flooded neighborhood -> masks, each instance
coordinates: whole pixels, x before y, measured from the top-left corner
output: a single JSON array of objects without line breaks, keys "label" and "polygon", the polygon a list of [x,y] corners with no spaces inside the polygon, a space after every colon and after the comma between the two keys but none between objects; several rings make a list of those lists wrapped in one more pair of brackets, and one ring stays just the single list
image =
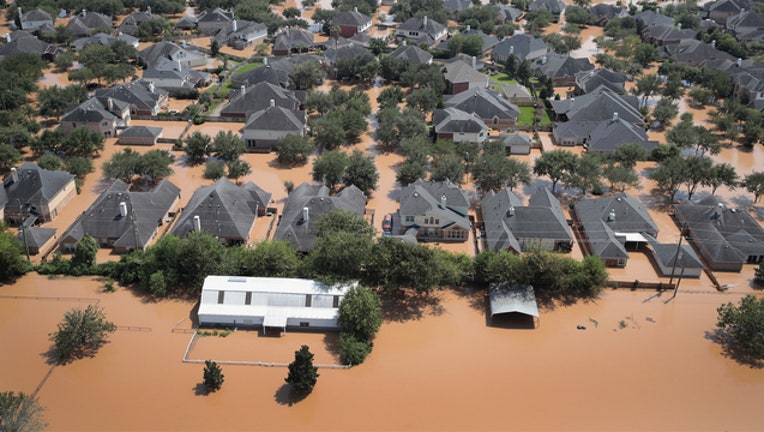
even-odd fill
[{"label": "flooded neighborhood", "polygon": [[[747,431],[761,429],[760,401],[764,391],[761,312],[741,318],[746,301],[764,310],[764,212],[760,206],[764,185],[764,53],[761,49],[764,7],[736,0],[706,2],[490,1],[218,1],[93,4],[15,0],[0,18],[0,96],[0,172],[3,176],[0,303],[0,430],[320,430]],[[103,312],[102,339],[88,335],[68,359],[60,338],[78,310]],[[309,347],[310,390],[302,393],[297,370],[302,346]],[[207,360],[221,368],[224,377],[212,388]],[[8,402],[15,399],[36,408],[25,411]],[[727,303],[740,306],[732,312],[722,318]]]}]

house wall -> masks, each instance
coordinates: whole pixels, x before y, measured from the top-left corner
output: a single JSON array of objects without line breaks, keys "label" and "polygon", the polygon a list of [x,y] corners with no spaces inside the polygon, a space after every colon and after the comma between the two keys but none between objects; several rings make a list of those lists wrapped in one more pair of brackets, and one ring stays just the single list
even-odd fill
[{"label": "house wall", "polygon": [[552,136],[553,140],[556,145],[563,146],[576,146],[585,144],[586,138],[582,137],[566,137],[560,136],[553,130]]},{"label": "house wall", "polygon": [[486,137],[485,132],[481,131],[480,133],[437,133],[438,139],[452,140],[454,142],[472,142],[481,143],[485,141]]},{"label": "house wall", "polygon": [[[119,137],[118,143],[122,145],[145,145],[149,146],[154,145],[157,143],[156,139],[148,137]],[[160,136],[161,138],[161,133]]]},{"label": "house wall", "polygon": [[468,82],[463,82],[455,83],[448,81],[447,82],[447,92],[450,94],[454,95],[460,93],[469,89],[470,87],[470,83]]},{"label": "house wall", "polygon": [[201,22],[196,25],[201,31],[203,35],[211,36],[217,33],[224,27],[230,23],[223,21],[219,21],[215,22]]},{"label": "house wall", "polygon": [[359,28],[357,26],[345,25],[340,25],[340,36],[347,38],[351,37],[355,35],[360,32]]},{"label": "house wall", "polygon": [[656,257],[655,260],[660,275],[664,277],[672,277],[672,271],[674,272],[674,276],[679,276],[680,274],[684,277],[699,278],[703,272],[703,268],[683,268],[677,266],[675,270],[672,266],[667,267],[659,260]]},{"label": "house wall", "polygon": [[[288,135],[296,133],[289,131],[279,131],[257,130],[244,130],[242,140],[244,141],[248,151],[256,152],[261,151],[270,151],[277,144],[278,140]],[[300,135],[304,135],[304,131],[300,131]]]},{"label": "house wall", "polygon": [[117,124],[116,121],[110,120],[105,120],[101,122],[92,122],[88,123],[78,122],[62,122],[60,126],[62,131],[65,133],[72,133],[76,128],[85,127],[92,131],[96,132],[102,135],[103,137],[108,138],[116,136],[116,128]]},{"label": "house wall", "polygon": [[49,202],[46,207],[46,213],[43,218],[46,222],[51,220],[57,216],[60,212],[77,194],[75,180],[73,179],[63,187]]},{"label": "house wall", "polygon": [[563,77],[557,77],[553,78],[553,85],[557,87],[561,87],[563,86],[567,87],[574,86],[575,84],[575,76],[565,76]]},{"label": "house wall", "polygon": [[53,235],[42,245],[38,247],[29,246],[29,253],[32,255],[44,254],[48,251],[55,245],[57,237],[56,235]]},{"label": "house wall", "polygon": [[527,146],[523,145],[521,146],[511,146],[507,147],[507,150],[508,154],[513,155],[526,155],[530,154],[531,148],[531,146]]},{"label": "house wall", "polygon": [[193,67],[206,66],[207,60],[205,57],[194,54],[192,55],[185,51],[181,50],[171,55],[170,58],[173,61],[180,61],[183,66]]}]

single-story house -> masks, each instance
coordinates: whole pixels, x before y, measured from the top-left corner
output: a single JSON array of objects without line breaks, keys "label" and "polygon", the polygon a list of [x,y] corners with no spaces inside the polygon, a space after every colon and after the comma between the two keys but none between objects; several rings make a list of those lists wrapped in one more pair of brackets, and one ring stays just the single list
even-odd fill
[{"label": "single-story house", "polygon": [[699,278],[703,271],[703,263],[689,244],[682,244],[678,249],[676,244],[672,243],[660,243],[655,239],[645,234],[647,240],[651,250],[651,255],[656,265],[656,269],[659,275],[663,277],[677,277],[681,275],[682,277]]},{"label": "single-story house", "polygon": [[31,255],[43,254],[50,250],[56,243],[56,228],[49,228],[28,226],[20,228],[17,238],[29,253]]},{"label": "single-story house", "polygon": [[132,126],[127,128],[119,134],[118,144],[125,145],[147,145],[149,146],[157,144],[157,140],[162,137],[162,127],[138,126]]},{"label": "single-story house", "polygon": [[741,271],[744,264],[755,264],[764,261],[764,230],[752,215],[744,209],[727,208],[716,196],[710,196],[697,203],[687,201],[675,206],[675,215],[678,226],[685,227],[690,242],[694,245],[710,269],[716,271]]},{"label": "single-story house", "polygon": [[338,330],[339,306],[348,290],[354,285],[343,285],[327,286],[317,281],[304,279],[219,276],[211,275],[206,277],[202,289],[198,315],[200,326],[208,326],[221,325],[237,327],[262,327],[264,331],[275,328],[280,332],[285,332],[287,328],[316,329]]}]

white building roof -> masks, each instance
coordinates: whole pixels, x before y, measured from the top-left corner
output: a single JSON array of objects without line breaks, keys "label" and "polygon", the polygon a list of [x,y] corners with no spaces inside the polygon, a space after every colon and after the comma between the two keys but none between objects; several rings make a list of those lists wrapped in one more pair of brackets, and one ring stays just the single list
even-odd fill
[{"label": "white building roof", "polygon": [[510,313],[515,312],[539,318],[539,314],[534,291],[532,285],[510,285],[503,283],[501,284],[493,284],[490,288],[489,292],[491,312],[492,317],[497,314]]},{"label": "white building roof", "polygon": [[318,281],[306,279],[290,278],[239,277],[231,276],[206,276],[202,291],[211,290],[217,291],[221,290],[230,291],[255,292],[272,293],[295,294],[314,294],[343,295],[351,286],[334,286],[330,287]]}]

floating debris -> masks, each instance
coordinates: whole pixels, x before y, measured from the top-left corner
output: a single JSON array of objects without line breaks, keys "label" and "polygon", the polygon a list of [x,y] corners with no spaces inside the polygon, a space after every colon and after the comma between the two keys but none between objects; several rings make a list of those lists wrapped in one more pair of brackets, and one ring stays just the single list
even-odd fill
[{"label": "floating debris", "polygon": [[586,330],[586,327],[582,325],[577,325],[577,329],[580,330]]},{"label": "floating debris", "polygon": [[656,323],[655,319],[651,318],[653,317],[648,316],[644,319],[647,321],[652,323]]}]

